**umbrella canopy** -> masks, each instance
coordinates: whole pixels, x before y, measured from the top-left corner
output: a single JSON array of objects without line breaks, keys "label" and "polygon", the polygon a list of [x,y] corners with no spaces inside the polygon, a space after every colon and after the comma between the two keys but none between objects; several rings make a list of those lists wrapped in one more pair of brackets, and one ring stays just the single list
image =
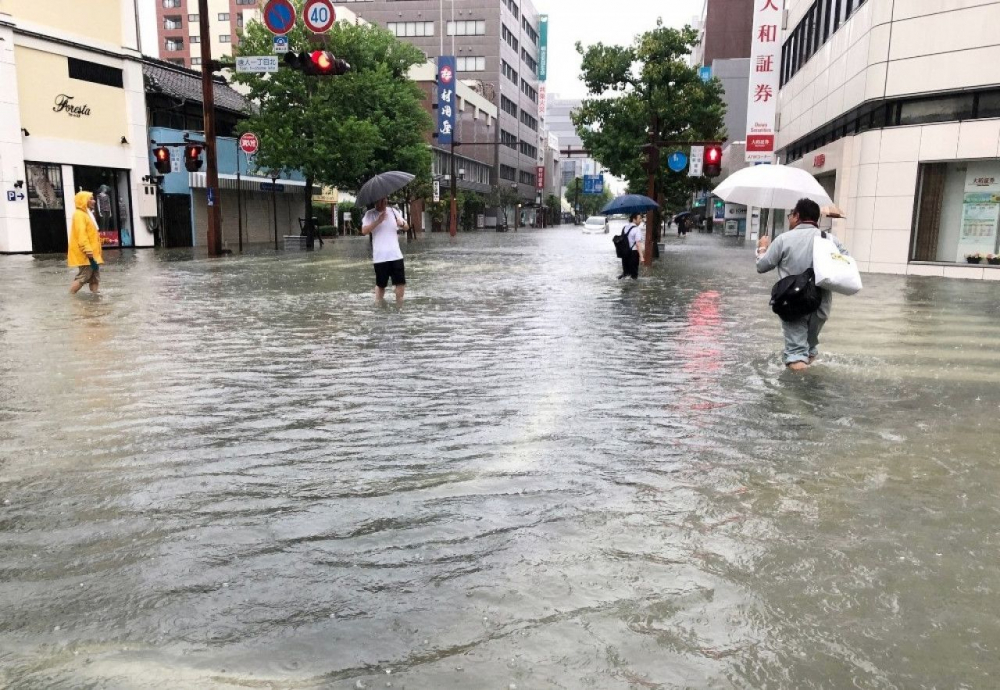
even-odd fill
[{"label": "umbrella canopy", "polygon": [[412,174],[398,171],[390,171],[376,175],[363,185],[357,196],[357,205],[367,206],[400,190],[410,183],[416,177]]},{"label": "umbrella canopy", "polygon": [[644,213],[660,207],[655,201],[646,196],[630,194],[617,197],[604,207],[600,212],[603,215]]},{"label": "umbrella canopy", "polygon": [[691,215],[691,211],[684,211],[677,214],[673,217],[673,221],[675,222],[681,218]]},{"label": "umbrella canopy", "polygon": [[793,208],[799,199],[806,198],[811,199],[821,206],[832,206],[833,202],[819,183],[812,175],[803,170],[783,165],[757,165],[737,171],[718,186],[712,193],[727,202],[763,208]]},{"label": "umbrella canopy", "polygon": [[842,210],[835,205],[821,207],[821,214],[830,218],[835,218],[842,219],[847,217]]}]

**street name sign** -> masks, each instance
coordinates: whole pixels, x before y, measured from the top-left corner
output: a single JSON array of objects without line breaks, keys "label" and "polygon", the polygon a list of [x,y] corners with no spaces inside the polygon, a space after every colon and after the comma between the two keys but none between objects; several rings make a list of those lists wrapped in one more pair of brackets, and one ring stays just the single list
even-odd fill
[{"label": "street name sign", "polygon": [[307,28],[315,34],[322,34],[328,32],[333,25],[336,19],[335,10],[331,0],[307,0],[303,7],[303,20]]},{"label": "street name sign", "polygon": [[603,175],[584,175],[584,183],[583,194],[603,194],[604,188],[604,182]]},{"label": "street name sign", "polygon": [[279,35],[284,35],[290,32],[294,27],[296,19],[295,9],[290,0],[268,0],[263,11],[263,16],[264,24],[272,34]]},{"label": "street name sign", "polygon": [[259,139],[255,133],[247,132],[242,135],[239,140],[239,145],[241,150],[248,155],[253,155],[259,150]]},{"label": "street name sign", "polygon": [[267,56],[245,56],[236,58],[236,73],[271,73],[278,72],[279,68],[279,62],[277,56],[273,55]]}]

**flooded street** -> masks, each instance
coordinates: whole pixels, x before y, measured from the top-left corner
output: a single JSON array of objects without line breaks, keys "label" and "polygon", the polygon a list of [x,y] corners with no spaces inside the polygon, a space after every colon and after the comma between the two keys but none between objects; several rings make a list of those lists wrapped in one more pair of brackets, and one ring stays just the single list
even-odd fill
[{"label": "flooded street", "polygon": [[609,236],[568,229],[429,237],[404,247],[409,285],[404,308],[375,306],[366,240],[338,239],[319,252],[210,259],[147,251],[113,259],[104,272],[101,297],[66,295],[72,275],[61,259],[0,256],[0,687],[15,688],[327,688],[644,690],[660,688],[990,688],[1000,676],[1000,499],[1000,283],[867,275],[860,296],[836,299],[817,365],[802,377],[782,371],[780,323],[767,306],[773,275],[757,276],[751,250],[721,236],[668,237],[665,256],[637,282],[622,281]]}]

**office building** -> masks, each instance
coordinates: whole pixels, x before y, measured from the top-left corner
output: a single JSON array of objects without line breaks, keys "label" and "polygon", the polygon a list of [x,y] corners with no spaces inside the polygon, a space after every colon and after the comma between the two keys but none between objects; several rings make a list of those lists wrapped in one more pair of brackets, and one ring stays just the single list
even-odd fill
[{"label": "office building", "polygon": [[777,145],[781,160],[815,174],[847,217],[833,226],[865,271],[886,273],[1000,279],[1000,269],[985,262],[969,263],[968,255],[1000,253],[998,227],[1000,212],[1000,47],[991,32],[1000,21],[1000,2],[942,3],[937,0],[788,0],[788,24],[783,36]]},{"label": "office building", "polygon": [[259,7],[261,0],[208,0],[210,36],[206,38],[201,36],[198,0],[151,0],[157,3],[158,53],[146,48],[149,53],[173,64],[186,67],[199,67],[201,63],[201,40],[211,40],[213,58],[232,55],[234,45],[238,44],[238,33],[249,20],[259,18]]},{"label": "office building", "polygon": [[456,0],[443,3],[438,0],[367,0],[347,3],[359,17],[388,29],[401,39],[416,46],[430,58],[454,53],[458,62],[458,78],[485,94],[498,107],[500,154],[495,175],[499,182],[516,188],[522,199],[528,204],[536,200],[536,178],[539,155],[539,15],[529,0]]}]

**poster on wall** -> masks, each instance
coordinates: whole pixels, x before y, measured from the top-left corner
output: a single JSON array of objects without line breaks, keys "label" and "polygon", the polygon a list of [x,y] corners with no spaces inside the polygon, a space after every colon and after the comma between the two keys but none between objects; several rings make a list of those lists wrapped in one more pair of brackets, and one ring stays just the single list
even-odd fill
[{"label": "poster on wall", "polygon": [[1000,225],[1000,175],[995,165],[984,163],[970,163],[967,170],[961,226],[956,261],[964,261],[967,254],[978,252],[986,254],[997,252],[998,225]]}]

